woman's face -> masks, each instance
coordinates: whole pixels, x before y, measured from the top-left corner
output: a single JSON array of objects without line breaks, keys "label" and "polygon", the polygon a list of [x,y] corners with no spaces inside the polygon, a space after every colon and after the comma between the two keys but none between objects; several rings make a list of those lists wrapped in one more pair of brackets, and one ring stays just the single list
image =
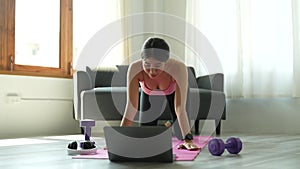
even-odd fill
[{"label": "woman's face", "polygon": [[144,71],[148,74],[151,79],[153,79],[159,76],[162,71],[164,70],[165,62],[158,61],[158,60],[152,57],[144,59],[143,60],[143,67]]}]

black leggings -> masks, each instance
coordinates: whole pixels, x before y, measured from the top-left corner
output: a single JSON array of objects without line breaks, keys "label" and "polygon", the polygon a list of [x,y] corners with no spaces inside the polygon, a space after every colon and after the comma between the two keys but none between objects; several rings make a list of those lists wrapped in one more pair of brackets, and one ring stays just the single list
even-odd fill
[{"label": "black leggings", "polygon": [[182,139],[182,135],[181,132],[175,111],[174,102],[175,92],[169,95],[155,96],[157,95],[149,95],[142,91],[141,93],[140,100],[140,112],[139,121],[141,126],[153,126],[158,125],[158,121],[160,117],[164,111],[167,105],[166,106],[167,102],[171,111],[171,116],[173,123],[172,125],[174,133],[177,138]]}]

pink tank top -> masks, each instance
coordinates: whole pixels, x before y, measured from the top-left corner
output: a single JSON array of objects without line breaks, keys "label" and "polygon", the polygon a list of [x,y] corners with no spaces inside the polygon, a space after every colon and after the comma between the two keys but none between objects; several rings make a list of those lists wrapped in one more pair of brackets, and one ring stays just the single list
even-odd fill
[{"label": "pink tank top", "polygon": [[174,81],[172,81],[167,89],[163,90],[154,90],[150,89],[145,85],[145,81],[140,81],[140,85],[142,90],[147,94],[150,95],[169,95],[173,93],[176,89],[176,82]]}]

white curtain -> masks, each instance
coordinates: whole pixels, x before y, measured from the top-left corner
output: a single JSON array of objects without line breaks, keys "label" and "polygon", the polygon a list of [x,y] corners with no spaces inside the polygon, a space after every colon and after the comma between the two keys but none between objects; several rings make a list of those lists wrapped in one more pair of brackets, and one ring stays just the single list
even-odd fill
[{"label": "white curtain", "polygon": [[[299,8],[299,0],[187,0],[186,19],[205,35],[216,51],[222,66],[225,77],[225,91],[227,97],[300,97],[300,79],[299,81],[300,72],[298,67],[300,67],[299,36],[300,25]],[[195,61],[195,57],[189,57],[191,53],[187,48],[186,53],[186,62],[189,64],[200,64]],[[203,71],[199,74],[205,74]]]},{"label": "white curtain", "polygon": [[[122,17],[121,10],[121,5],[122,5],[120,0],[73,0],[73,59],[74,67],[76,67],[77,61],[83,49],[89,40],[99,31],[103,28],[111,23],[116,21]],[[121,64],[124,56],[123,42],[112,46],[109,52],[104,56],[104,60],[101,60],[101,63],[98,63],[98,66],[109,67],[113,67],[118,64]],[[107,43],[104,38],[103,41],[98,43],[100,48],[101,43]],[[98,57],[103,57],[102,55]]]}]

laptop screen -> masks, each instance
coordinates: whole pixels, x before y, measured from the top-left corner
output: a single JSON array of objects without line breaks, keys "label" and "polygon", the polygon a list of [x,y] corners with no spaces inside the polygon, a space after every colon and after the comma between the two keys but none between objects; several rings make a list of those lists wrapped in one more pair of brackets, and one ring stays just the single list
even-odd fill
[{"label": "laptop screen", "polygon": [[164,162],[173,162],[172,145],[172,132],[171,128],[156,126],[129,127],[110,126],[104,127],[104,132],[106,144],[108,151],[109,159],[112,161],[141,161],[145,162],[149,161]]}]

